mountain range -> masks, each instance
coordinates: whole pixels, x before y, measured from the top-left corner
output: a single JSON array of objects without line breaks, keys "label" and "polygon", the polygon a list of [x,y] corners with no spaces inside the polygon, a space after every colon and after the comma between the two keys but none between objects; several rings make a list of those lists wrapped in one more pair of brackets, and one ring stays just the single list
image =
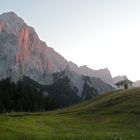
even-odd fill
[{"label": "mountain range", "polygon": [[54,96],[65,102],[64,105],[68,105],[78,102],[76,101],[86,100],[103,93],[108,92],[115,89],[110,85],[114,82],[113,81],[110,71],[107,68],[98,70],[93,70],[85,66],[78,67],[77,65],[70,61],[68,61],[62,56],[58,53],[52,48],[47,46],[45,42],[41,41],[34,29],[26,24],[23,19],[19,17],[13,12],[9,12],[7,13],[3,13],[0,17],[0,80],[10,78],[12,82],[16,82],[20,80],[24,80],[28,83],[34,85],[41,90],[43,90],[44,94],[50,96]]}]

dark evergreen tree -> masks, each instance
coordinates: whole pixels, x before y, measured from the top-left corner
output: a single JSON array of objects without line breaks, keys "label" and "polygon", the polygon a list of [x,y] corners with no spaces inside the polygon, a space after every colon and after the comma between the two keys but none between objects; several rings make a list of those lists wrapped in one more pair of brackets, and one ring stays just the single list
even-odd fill
[{"label": "dark evergreen tree", "polygon": [[45,95],[38,89],[28,84],[23,83],[25,82],[19,81],[17,84],[13,83],[10,82],[10,79],[7,79],[0,81],[0,113],[16,111],[23,112],[34,112],[50,110],[55,109],[58,107],[58,104],[56,99],[50,98]]}]

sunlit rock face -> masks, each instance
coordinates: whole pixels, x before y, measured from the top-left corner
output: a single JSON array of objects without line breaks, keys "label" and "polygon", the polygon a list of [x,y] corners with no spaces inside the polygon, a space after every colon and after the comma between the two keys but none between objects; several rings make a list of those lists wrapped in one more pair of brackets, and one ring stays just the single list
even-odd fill
[{"label": "sunlit rock face", "polygon": [[23,76],[27,76],[36,81],[43,84],[51,84],[53,81],[51,75],[53,73],[63,71],[69,64],[69,66],[73,72],[74,71],[81,75],[83,75],[93,77],[98,77],[108,84],[112,84],[112,78],[110,73],[107,69],[97,70],[93,70],[85,66],[78,67],[77,65],[71,62],[69,62],[63,57],[51,48],[46,45],[46,43],[40,40],[37,34],[33,28],[29,26],[19,17],[13,12],[10,12],[0,15],[0,79],[3,79],[9,77],[14,81],[20,80]]},{"label": "sunlit rock face", "polygon": [[[16,82],[21,79],[23,80],[26,78],[32,79],[26,82],[32,84],[37,89],[41,88],[41,89],[45,95],[47,93],[48,96],[60,99],[63,106],[67,106],[77,102],[90,99],[95,96],[114,90],[111,86],[104,82],[109,80],[107,78],[111,76],[108,70],[103,70],[95,71],[86,67],[78,67],[75,63],[69,62],[63,57],[51,48],[47,46],[45,42],[41,41],[38,36],[34,29],[26,24],[23,20],[14,13],[10,12],[0,15],[0,80],[10,77],[12,81]],[[33,84],[33,81],[37,82],[39,84]],[[39,87],[36,87],[35,85],[39,85]],[[97,78],[98,76],[102,79]],[[86,75],[92,76],[90,77]]]},{"label": "sunlit rock face", "polygon": [[[111,75],[107,69],[96,71],[84,66],[79,68],[75,63],[69,62],[63,57],[51,48],[47,46],[45,42],[41,41],[38,36],[34,29],[26,24],[23,20],[14,13],[11,12],[0,15],[0,79],[11,78],[12,81],[16,82],[21,79],[24,81],[26,79],[25,83],[29,84],[33,87],[41,90],[46,95],[58,99],[63,107],[71,105],[80,101],[91,99],[95,96],[114,90],[111,86],[104,82],[110,83],[109,82]],[[100,78],[94,78],[98,76]],[[106,82],[101,81],[103,80]]]},{"label": "sunlit rock face", "polygon": [[19,17],[13,12],[7,12],[9,13],[4,13],[1,15],[0,16],[0,23],[3,23],[5,27],[5,32],[7,32],[9,34],[18,35],[19,30],[24,26],[26,25],[23,20]]},{"label": "sunlit rock face", "polygon": [[4,32],[4,31],[6,24],[2,21],[0,21],[0,33]]},{"label": "sunlit rock face", "polygon": [[16,81],[20,79],[24,75],[28,76],[33,79],[41,83],[47,83],[49,78],[47,78],[50,74],[55,72],[58,71],[62,71],[66,66],[66,60],[51,48],[48,47],[45,43],[41,41],[33,28],[28,26],[24,21],[13,12],[8,12],[10,13],[5,13],[1,15],[0,16],[0,79],[2,79],[10,76],[14,81]]},{"label": "sunlit rock face", "polygon": [[24,27],[26,28],[22,28],[19,32],[18,39],[18,49],[16,55],[16,64],[19,65],[17,64],[22,63],[22,67],[24,67],[24,64],[26,67],[26,64],[27,66],[30,60],[30,51],[29,46],[30,48],[30,42],[29,35],[30,35],[28,27]]}]

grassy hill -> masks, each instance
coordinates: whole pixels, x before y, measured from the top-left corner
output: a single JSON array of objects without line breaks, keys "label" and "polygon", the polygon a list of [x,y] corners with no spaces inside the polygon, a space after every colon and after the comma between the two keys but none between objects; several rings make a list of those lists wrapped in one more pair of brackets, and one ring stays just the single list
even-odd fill
[{"label": "grassy hill", "polygon": [[13,113],[8,115],[4,114],[0,115],[0,140],[140,140],[140,88],[136,88],[134,89],[114,92],[99,96],[90,101],[86,102],[70,107],[60,110],[50,112],[42,113],[36,113],[32,114],[28,113]]}]

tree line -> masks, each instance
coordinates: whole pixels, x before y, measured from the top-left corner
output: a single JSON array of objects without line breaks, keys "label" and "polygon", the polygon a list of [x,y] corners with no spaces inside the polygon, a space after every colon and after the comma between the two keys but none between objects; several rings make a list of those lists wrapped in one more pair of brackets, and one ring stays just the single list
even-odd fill
[{"label": "tree line", "polygon": [[24,84],[24,82],[20,81],[16,83],[10,81],[10,79],[6,79],[1,81],[0,82],[0,113],[11,112],[37,112],[51,110],[56,109],[58,106],[58,102],[56,98],[51,98],[43,94],[41,90],[34,87],[30,85]]}]

